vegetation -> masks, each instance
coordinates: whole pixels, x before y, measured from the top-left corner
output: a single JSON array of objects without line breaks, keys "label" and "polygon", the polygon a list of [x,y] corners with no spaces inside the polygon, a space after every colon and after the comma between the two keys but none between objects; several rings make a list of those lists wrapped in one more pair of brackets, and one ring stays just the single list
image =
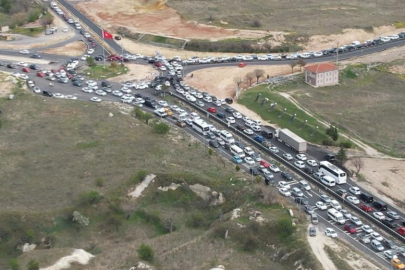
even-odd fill
[{"label": "vegetation", "polygon": [[154,258],[154,254],[153,250],[150,246],[143,244],[138,248],[138,257],[142,260],[150,262],[153,262]]},{"label": "vegetation", "polygon": [[32,260],[28,262],[27,265],[27,270],[39,270],[39,266],[38,262],[34,261],[36,260]]},{"label": "vegetation", "polygon": [[343,270],[353,270],[353,268],[347,263],[345,259],[343,259],[338,255],[336,251],[335,251],[331,248],[329,246],[325,245],[324,248],[327,254],[333,263],[338,269]]},{"label": "vegetation", "polygon": [[168,133],[170,130],[170,126],[168,124],[161,122],[157,123],[156,122],[153,126],[154,132],[158,134],[163,134],[163,135]]},{"label": "vegetation", "polygon": [[117,63],[113,62],[108,66],[100,65],[91,66],[90,68],[84,70],[84,73],[88,75],[91,78],[99,78],[97,79],[115,77],[119,75],[125,74],[128,72],[128,68],[124,65],[118,65]]},{"label": "vegetation", "polygon": [[43,33],[44,29],[43,27],[29,28],[24,28],[16,27],[11,30],[12,33],[17,34],[29,36],[33,37],[37,36],[42,33]]},{"label": "vegetation", "polygon": [[[17,27],[21,26],[29,22],[33,22],[37,20],[44,11],[42,5],[41,5],[34,1],[26,0],[0,0],[0,23],[3,25],[8,25],[13,29]],[[23,28],[18,28],[21,30],[17,30],[17,33],[32,35],[37,32],[35,28],[29,29],[25,31]],[[41,31],[43,30],[41,27]]]}]

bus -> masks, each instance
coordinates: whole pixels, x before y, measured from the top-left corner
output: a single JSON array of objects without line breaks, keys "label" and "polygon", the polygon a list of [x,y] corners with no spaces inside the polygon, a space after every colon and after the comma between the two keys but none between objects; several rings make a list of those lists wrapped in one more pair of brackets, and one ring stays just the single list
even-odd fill
[{"label": "bus", "polygon": [[225,130],[222,130],[220,133],[220,138],[222,138],[225,142],[230,143],[234,143],[235,141],[231,133]]},{"label": "bus", "polygon": [[347,174],[342,170],[336,166],[327,161],[321,161],[319,165],[319,172],[323,173],[323,175],[329,176],[333,178],[335,180],[336,184],[345,184],[347,179]]},{"label": "bus", "polygon": [[245,154],[243,150],[236,145],[232,145],[230,149],[230,152],[234,155],[241,157],[239,158],[244,158],[245,156]]},{"label": "bus", "polygon": [[204,135],[207,135],[209,131],[210,131],[209,126],[206,122],[200,119],[197,119],[192,121],[192,128],[198,132]]},{"label": "bus", "polygon": [[334,221],[340,224],[345,224],[345,220],[343,216],[340,212],[333,208],[332,208],[327,211],[327,213],[329,218],[330,218]]}]

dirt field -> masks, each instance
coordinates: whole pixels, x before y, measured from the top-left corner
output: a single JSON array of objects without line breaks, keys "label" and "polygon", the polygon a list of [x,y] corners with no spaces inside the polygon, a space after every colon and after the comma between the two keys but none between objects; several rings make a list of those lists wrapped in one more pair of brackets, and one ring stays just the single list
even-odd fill
[{"label": "dirt field", "polygon": [[63,46],[50,49],[44,51],[42,52],[48,53],[61,55],[72,56],[80,56],[84,54],[84,53],[87,49],[87,47],[85,43],[80,41],[76,41]]},{"label": "dirt field", "polygon": [[[185,77],[185,82],[199,90],[208,92],[214,95],[219,98],[233,97],[235,93],[237,87],[234,82],[234,78],[240,77],[244,80],[245,75],[250,72],[256,69],[261,69],[265,71],[265,77],[259,80],[267,79],[267,75],[272,76],[282,75],[291,73],[291,69],[288,65],[272,66],[249,66],[249,64],[243,68],[239,68],[236,62],[234,67],[218,67],[207,69],[203,69],[193,72],[193,79],[189,76]],[[255,78],[252,82],[256,82]]]},{"label": "dirt field", "polygon": [[[155,34],[188,39],[207,39],[216,40],[226,38],[258,38],[270,34],[266,31],[260,30],[247,30],[225,29],[195,22],[185,22],[175,10],[165,5],[166,1],[156,0],[107,0],[75,1],[69,1],[75,4],[82,11],[87,14],[100,25],[108,29],[114,29],[120,26],[125,26],[134,31],[144,33],[151,33]],[[105,9],[106,5],[110,8]]]},{"label": "dirt field", "polygon": [[158,71],[150,65],[130,64],[126,64],[126,67],[130,70],[126,74],[111,78],[109,79],[112,81],[116,82],[137,81],[150,81],[155,77],[159,75],[159,71]]}]

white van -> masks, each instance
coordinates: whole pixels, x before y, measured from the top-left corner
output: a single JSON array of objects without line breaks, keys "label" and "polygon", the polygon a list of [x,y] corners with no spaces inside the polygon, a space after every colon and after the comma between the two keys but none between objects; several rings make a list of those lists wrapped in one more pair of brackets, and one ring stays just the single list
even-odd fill
[{"label": "white van", "polygon": [[245,156],[245,154],[243,150],[236,145],[232,145],[230,149],[230,152],[234,155],[241,157],[239,158],[244,158]]},{"label": "white van", "polygon": [[340,204],[335,200],[331,200],[330,204],[333,208],[337,210],[341,210],[342,208]]},{"label": "white van", "polygon": [[306,190],[307,191],[311,190],[311,187],[307,181],[303,180],[299,182],[300,185],[302,189]]},{"label": "white van", "polygon": [[335,209],[332,208],[327,211],[327,213],[329,218],[330,218],[334,221],[338,223],[343,225],[344,223],[345,225],[345,220],[342,214],[343,213],[341,213]]},{"label": "white van", "polygon": [[188,114],[187,113],[184,113],[180,114],[178,118],[180,121],[184,121],[188,118]]},{"label": "white van", "polygon": [[324,174],[321,179],[320,178],[321,182],[327,186],[332,187],[336,185],[335,181],[332,177],[328,176],[325,176]]}]

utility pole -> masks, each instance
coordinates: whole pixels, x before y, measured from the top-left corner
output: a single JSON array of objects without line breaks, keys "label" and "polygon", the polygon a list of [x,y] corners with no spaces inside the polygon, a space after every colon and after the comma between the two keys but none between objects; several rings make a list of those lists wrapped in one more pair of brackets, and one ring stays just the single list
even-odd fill
[{"label": "utility pole", "polygon": [[339,50],[339,41],[336,41],[336,65],[338,65]]}]

